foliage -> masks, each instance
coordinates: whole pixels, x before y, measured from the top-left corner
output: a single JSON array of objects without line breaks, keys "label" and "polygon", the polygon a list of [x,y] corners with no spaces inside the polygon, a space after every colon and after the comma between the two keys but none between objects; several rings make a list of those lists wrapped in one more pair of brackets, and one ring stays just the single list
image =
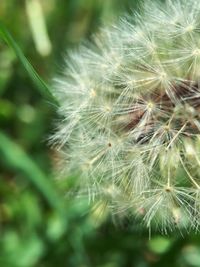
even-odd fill
[{"label": "foliage", "polygon": [[[0,248],[0,266],[11,267],[23,267],[86,266],[108,267],[153,266],[200,266],[199,260],[200,241],[198,235],[193,235],[182,237],[178,235],[163,237],[154,232],[149,241],[149,233],[141,230],[129,222],[116,226],[108,215],[100,221],[101,205],[100,202],[97,211],[89,210],[87,201],[82,201],[64,198],[63,187],[72,187],[76,177],[69,177],[65,186],[54,178],[53,170],[56,163],[57,152],[49,147],[46,141],[53,128],[52,121],[56,117],[54,105],[50,99],[42,97],[38,86],[31,81],[30,77],[18,58],[19,53],[15,54],[13,50],[1,38],[0,45],[0,118],[1,129],[0,140],[0,229],[1,233]],[[43,79],[51,85],[51,78],[59,68],[62,72],[62,57],[66,49],[74,46],[97,29],[101,22],[105,23],[116,20],[125,9],[135,8],[137,3],[130,0],[123,1],[79,0],[51,0],[35,1],[41,4],[48,37],[46,41],[51,46],[46,46],[46,50],[39,48],[40,38],[35,34],[30,22],[35,20],[31,18],[28,6],[33,1],[1,0],[0,5],[0,17],[25,55]]]}]

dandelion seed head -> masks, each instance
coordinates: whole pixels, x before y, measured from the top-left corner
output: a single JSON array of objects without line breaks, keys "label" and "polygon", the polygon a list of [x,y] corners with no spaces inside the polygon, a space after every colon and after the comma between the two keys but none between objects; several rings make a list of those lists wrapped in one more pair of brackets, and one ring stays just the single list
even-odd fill
[{"label": "dandelion seed head", "polygon": [[70,52],[66,58],[62,74],[55,79],[54,94],[60,104],[58,112],[61,118],[57,125],[55,133],[51,138],[51,142],[62,155],[62,176],[73,175],[79,177],[74,193],[79,197],[86,195],[91,203],[101,203],[101,214],[104,206],[116,217],[130,216],[141,221],[147,228],[156,228],[165,234],[176,229],[199,232],[200,206],[200,30],[200,2],[193,0],[166,0],[164,4],[149,0],[144,3],[141,12],[123,18],[115,25],[103,28],[94,37],[92,42],[81,45],[76,51]]}]

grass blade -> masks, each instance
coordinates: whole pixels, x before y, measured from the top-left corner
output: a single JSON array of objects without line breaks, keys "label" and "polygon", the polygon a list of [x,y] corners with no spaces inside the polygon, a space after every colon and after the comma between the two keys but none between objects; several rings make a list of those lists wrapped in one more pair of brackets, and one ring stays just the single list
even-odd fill
[{"label": "grass blade", "polygon": [[0,35],[5,42],[12,48],[16,55],[19,59],[23,65],[29,75],[29,76],[35,84],[40,92],[43,96],[48,98],[52,103],[52,100],[54,104],[58,105],[58,103],[55,98],[52,94],[50,88],[43,80],[38,74],[30,63],[26,58],[20,48],[11,35],[4,24],[0,21]]},{"label": "grass blade", "polygon": [[29,179],[39,190],[46,199],[50,206],[56,210],[60,213],[62,212],[61,206],[62,207],[63,206],[60,198],[53,186],[52,182],[48,179],[38,167],[19,146],[9,139],[4,133],[0,132],[0,158],[3,158],[6,163],[11,167],[16,170],[24,174],[27,179]]}]

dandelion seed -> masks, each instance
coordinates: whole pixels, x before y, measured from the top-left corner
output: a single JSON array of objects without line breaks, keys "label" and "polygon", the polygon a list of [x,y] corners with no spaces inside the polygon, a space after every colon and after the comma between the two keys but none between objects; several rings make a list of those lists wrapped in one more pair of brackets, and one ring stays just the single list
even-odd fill
[{"label": "dandelion seed", "polygon": [[69,53],[69,57],[66,59],[67,65],[60,76],[55,79],[55,88],[54,93],[60,104],[59,114],[63,117],[58,124],[57,129],[51,140],[63,157],[63,173],[79,176],[74,194],[80,196],[87,195],[90,202],[101,203],[101,207],[108,209],[119,217],[132,215],[140,220],[148,228],[157,228],[164,234],[175,229],[199,231],[200,222],[200,91],[200,2],[195,0],[166,0],[166,4],[159,4],[152,1],[145,1],[143,11],[139,14],[132,15],[121,19],[118,24],[103,29],[95,36],[92,44],[87,43],[74,52]]}]

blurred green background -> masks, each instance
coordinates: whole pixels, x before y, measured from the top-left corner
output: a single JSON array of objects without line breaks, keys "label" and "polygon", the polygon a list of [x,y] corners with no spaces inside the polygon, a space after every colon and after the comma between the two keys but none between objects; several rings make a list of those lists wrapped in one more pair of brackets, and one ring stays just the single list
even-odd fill
[{"label": "blurred green background", "polygon": [[[54,168],[56,164],[56,152],[48,146],[47,140],[53,129],[53,121],[57,118],[56,109],[53,103],[41,95],[38,87],[34,85],[26,71],[12,50],[0,38],[0,202],[0,267],[91,267],[111,267],[186,266],[200,266],[200,235],[186,235],[182,238],[181,234],[165,236],[153,232],[150,240],[148,231],[138,227],[130,221],[121,225],[115,225],[110,217],[101,214],[101,206],[91,211],[86,202],[66,199],[62,184],[56,180]],[[91,33],[95,33],[100,25],[116,21],[121,14],[138,8],[139,3],[135,0],[0,0],[0,17],[25,55],[43,79],[50,84],[52,77],[62,69],[63,57],[67,49],[73,48],[86,38],[90,38]],[[73,182],[73,177],[68,179],[69,184],[64,187],[70,187]]]}]

